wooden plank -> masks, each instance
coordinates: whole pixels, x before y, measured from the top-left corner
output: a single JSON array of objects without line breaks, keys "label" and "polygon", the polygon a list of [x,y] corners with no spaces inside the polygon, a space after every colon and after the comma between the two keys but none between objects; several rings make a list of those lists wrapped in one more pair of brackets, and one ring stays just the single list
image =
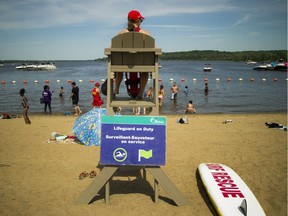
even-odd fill
[{"label": "wooden plank", "polygon": [[125,34],[121,34],[123,42],[122,40],[122,48],[134,48],[134,42],[133,33],[123,33]]},{"label": "wooden plank", "polygon": [[156,204],[159,200],[159,195],[158,182],[155,178],[154,181],[154,201]]},{"label": "wooden plank", "polygon": [[163,171],[160,167],[145,167],[145,169],[149,171],[152,175],[160,184],[166,191],[171,197],[178,206],[186,205],[189,204],[188,200],[187,200],[173,183],[170,179]]},{"label": "wooden plank", "polygon": [[129,65],[134,65],[134,54],[125,52],[123,54],[123,62],[120,64],[118,65],[126,65],[131,66]]},{"label": "wooden plank", "polygon": [[146,35],[145,40],[145,46],[143,47],[148,48],[155,48],[155,42],[154,38],[153,38],[149,36],[147,37]]},{"label": "wooden plank", "polygon": [[108,205],[110,200],[110,180],[108,180],[105,185],[105,204]]},{"label": "wooden plank", "polygon": [[114,107],[153,107],[157,106],[152,102],[149,102],[138,100],[139,101],[135,100],[131,100],[131,99],[127,101],[123,100],[119,101],[115,101],[115,100],[111,102],[111,106]]},{"label": "wooden plank", "polygon": [[111,65],[111,72],[154,72],[156,70],[155,67],[156,66],[139,66],[131,65],[133,66],[125,65]]},{"label": "wooden plank", "polygon": [[81,204],[89,204],[90,202],[97,194],[101,189],[109,180],[117,170],[119,168],[116,166],[105,166],[101,171],[95,178],[91,184],[85,189],[76,202],[76,203]]},{"label": "wooden plank", "polygon": [[145,35],[143,34],[135,33],[133,34],[134,38],[133,36],[134,40],[134,46],[132,47],[137,48],[145,48],[145,44],[144,43],[145,39]]},{"label": "wooden plank", "polygon": [[118,48],[122,48],[122,35],[118,35],[114,37],[113,37],[111,41],[111,47]]},{"label": "wooden plank", "polygon": [[128,52],[132,53],[143,52],[153,52],[157,55],[161,55],[162,53],[162,49],[160,48],[119,48],[115,47],[117,48],[111,47],[113,48],[105,48],[105,49],[104,53],[106,54],[107,52],[107,55],[112,53],[113,52]]}]

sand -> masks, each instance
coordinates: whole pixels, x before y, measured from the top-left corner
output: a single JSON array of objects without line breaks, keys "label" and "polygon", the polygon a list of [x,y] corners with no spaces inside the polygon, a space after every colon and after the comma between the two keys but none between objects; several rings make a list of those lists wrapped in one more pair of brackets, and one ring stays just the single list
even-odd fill
[{"label": "sand", "polygon": [[[9,119],[0,119],[1,134],[0,147],[0,216],[39,215],[51,216],[66,215],[124,215],[128,216],[141,215],[198,215],[213,215],[214,213],[196,173],[199,164],[205,162],[216,162],[226,164],[236,171],[247,184],[254,193],[267,215],[287,216],[287,132],[277,129],[270,129],[265,126],[265,122],[277,122],[287,126],[287,117],[285,113],[279,114],[217,114],[188,116],[190,124],[180,124],[175,122],[181,116],[173,115],[167,116],[167,154],[166,165],[162,167],[164,171],[183,194],[188,201],[189,205],[179,207],[175,205],[165,190],[160,186],[159,192],[160,198],[157,203],[153,203],[153,179],[147,172],[147,182],[139,181],[132,177],[113,178],[109,206],[104,203],[104,191],[100,191],[100,196],[91,204],[77,204],[75,201],[94,179],[89,177],[79,181],[78,177],[81,172],[95,170],[99,173],[98,165],[100,154],[100,146],[87,147],[76,143],[47,143],[53,131],[70,136],[76,116],[38,115],[30,115],[32,125],[25,125],[23,118]],[[232,123],[222,124],[226,119],[232,119]]]}]

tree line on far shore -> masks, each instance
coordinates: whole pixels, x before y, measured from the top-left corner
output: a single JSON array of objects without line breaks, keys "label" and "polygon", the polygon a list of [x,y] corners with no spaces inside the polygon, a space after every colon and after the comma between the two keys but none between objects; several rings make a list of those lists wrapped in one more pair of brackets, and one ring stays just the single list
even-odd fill
[{"label": "tree line on far shore", "polygon": [[[235,52],[212,50],[194,50],[192,51],[167,52],[163,52],[159,57],[160,60],[172,60],[207,61],[230,61],[245,62],[249,60],[259,62],[270,62],[282,59],[287,62],[287,50],[277,50],[255,51],[233,51]],[[106,61],[107,57],[96,59],[96,61]]]},{"label": "tree line on far shore", "polygon": [[194,50],[192,51],[170,52],[163,52],[163,53],[160,57],[161,60],[184,60],[207,61],[239,61],[237,62],[245,61],[245,62],[249,60],[258,62],[271,61],[282,59],[287,62],[287,50],[283,50],[251,51],[240,51],[230,52],[226,51],[208,50]]}]

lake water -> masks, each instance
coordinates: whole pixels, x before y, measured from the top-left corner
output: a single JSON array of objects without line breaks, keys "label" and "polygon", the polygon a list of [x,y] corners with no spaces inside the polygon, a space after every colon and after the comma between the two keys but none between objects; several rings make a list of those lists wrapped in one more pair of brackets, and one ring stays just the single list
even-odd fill
[{"label": "lake water", "polygon": [[[192,100],[196,107],[198,113],[243,113],[266,112],[287,112],[287,72],[281,71],[254,71],[252,65],[247,65],[242,62],[212,62],[190,61],[162,61],[159,71],[159,78],[163,81],[158,83],[164,85],[165,94],[164,103],[160,110],[160,114],[183,114],[188,101]],[[30,107],[29,113],[43,113],[43,104],[40,104],[39,99],[46,81],[49,80],[50,90],[54,91],[52,99],[52,112],[63,114],[66,112],[74,112],[73,106],[69,100],[71,89],[71,85],[68,80],[75,81],[80,89],[80,105],[83,112],[89,111],[92,107],[92,99],[91,90],[96,82],[106,78],[107,74],[107,62],[85,61],[55,61],[57,69],[52,71],[24,71],[14,69],[18,64],[6,64],[0,68],[0,80],[6,83],[1,85],[0,92],[0,113],[18,114],[22,113],[21,100],[19,93],[20,88],[25,88]],[[169,91],[172,84],[171,80],[176,81],[180,90],[176,101],[171,100],[171,95]],[[208,95],[204,95],[204,78],[208,79],[209,91]],[[212,67],[212,72],[203,72],[204,63],[210,63]],[[65,88],[66,94],[62,99],[58,96],[61,85]],[[126,95],[126,88],[123,81],[119,94]],[[187,95],[183,91],[186,84],[190,90]],[[106,96],[101,97],[106,101]],[[226,81],[229,77],[232,81]],[[252,77],[255,81],[249,81]],[[13,85],[12,81],[17,81]],[[22,83],[26,80],[27,84]],[[38,83],[34,83],[37,79]]]}]

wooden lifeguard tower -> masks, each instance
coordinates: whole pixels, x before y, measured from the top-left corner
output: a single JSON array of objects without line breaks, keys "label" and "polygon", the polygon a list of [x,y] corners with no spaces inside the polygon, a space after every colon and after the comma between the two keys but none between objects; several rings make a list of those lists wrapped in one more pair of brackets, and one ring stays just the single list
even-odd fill
[{"label": "wooden lifeguard tower", "polygon": [[[112,38],[111,48],[106,48],[104,52],[108,57],[107,84],[107,105],[106,110],[108,115],[114,114],[113,108],[122,107],[151,107],[152,109],[150,115],[159,115],[158,88],[158,71],[159,65],[158,60],[158,56],[162,54],[162,50],[155,47],[155,40],[149,35],[137,32],[128,32],[126,33],[120,34]],[[152,101],[146,98],[138,99],[132,98],[127,95],[127,97],[114,97],[113,93],[114,85],[114,81],[113,83],[115,73],[125,73],[138,73],[151,73],[152,84],[153,92],[153,96]]]},{"label": "wooden lifeguard tower", "polygon": [[[124,174],[126,176],[131,175],[131,172],[138,173],[142,181],[147,181],[146,176],[146,170],[153,176],[154,182],[154,201],[158,202],[158,183],[169,193],[176,205],[180,206],[190,204],[169,178],[163,171],[160,166],[165,165],[166,153],[166,117],[159,117],[158,88],[158,56],[162,53],[161,49],[155,47],[155,40],[150,36],[142,33],[134,32],[129,32],[115,36],[112,40],[111,48],[106,48],[105,53],[108,57],[107,103],[106,116],[102,116],[100,162],[101,170],[94,180],[83,192],[77,200],[78,203],[90,203],[103,187],[105,190],[105,201],[108,205],[110,194],[110,184],[115,176]],[[128,97],[113,97],[114,81],[114,73],[126,73],[124,72],[132,73],[136,72],[147,73],[151,73],[153,87],[153,97],[151,102],[145,98],[139,99]],[[115,115],[114,108],[118,107],[152,107],[151,116],[133,116]],[[122,128],[128,129],[120,132],[115,126],[116,124]],[[142,128],[147,128],[154,129],[148,134]],[[133,144],[138,138],[142,145],[137,144]],[[132,124],[135,129],[130,130]],[[147,136],[150,139],[146,140]]]}]

